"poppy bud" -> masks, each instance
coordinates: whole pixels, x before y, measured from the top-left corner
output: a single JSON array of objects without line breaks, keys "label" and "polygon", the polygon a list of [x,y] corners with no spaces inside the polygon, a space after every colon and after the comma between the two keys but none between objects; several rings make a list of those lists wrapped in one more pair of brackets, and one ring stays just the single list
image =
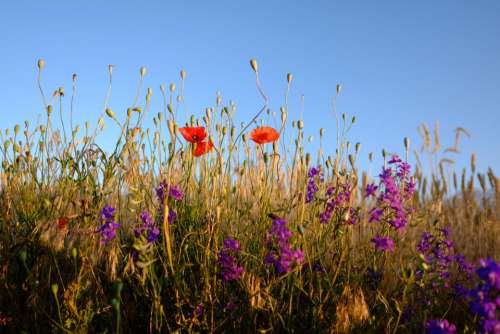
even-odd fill
[{"label": "poppy bud", "polygon": [[373,152],[371,152],[368,154],[368,158],[371,163],[373,160]]},{"label": "poppy bud", "polygon": [[320,128],[320,137],[323,137],[324,135],[325,129],[324,128]]},{"label": "poppy bud", "polygon": [[144,66],[140,68],[140,75],[142,79],[146,74],[147,70],[146,71],[146,66],[145,68]]},{"label": "poppy bud", "polygon": [[176,85],[174,83],[170,83],[169,88],[169,90],[172,94],[176,89]]},{"label": "poppy bud", "polygon": [[72,258],[73,257],[76,261],[77,255],[78,257],[78,252],[76,248],[74,246],[71,251]]},{"label": "poppy bud", "polygon": [[57,297],[58,289],[58,284],[55,283],[51,285],[51,289],[53,294]]},{"label": "poppy bud", "polygon": [[246,134],[243,134],[242,137],[243,142],[246,143],[248,138]]},{"label": "poppy bud", "polygon": [[336,91],[337,97],[341,92],[342,88],[341,84],[337,84],[336,87]]},{"label": "poppy bud", "polygon": [[47,114],[50,118],[51,112],[52,114],[52,109],[53,109],[51,105],[48,105],[47,108]]},{"label": "poppy bud", "polygon": [[232,127],[231,128],[230,134],[233,139],[236,133],[236,129],[234,126]]},{"label": "poppy bud", "polygon": [[288,73],[287,76],[287,83],[290,84],[293,79],[293,75],[290,73]]},{"label": "poppy bud", "polygon": [[108,117],[113,118],[115,117],[115,115],[113,111],[109,108],[106,108],[105,113],[106,113]]},{"label": "poppy bud", "polygon": [[20,130],[20,127],[17,123],[14,128],[14,133],[17,137],[17,133],[18,134]]},{"label": "poppy bud", "polygon": [[303,129],[304,124],[302,120],[299,120],[298,123],[298,128],[299,130]]},{"label": "poppy bud", "polygon": [[312,142],[314,138],[311,134],[308,138],[308,142]]},{"label": "poppy bud", "polygon": [[45,63],[44,59],[39,59],[37,63],[38,67],[40,71],[43,70],[44,66],[45,68]]},{"label": "poppy bud", "polygon": [[151,98],[152,94],[152,90],[153,89],[149,88],[148,87],[146,97],[146,101],[149,102]]},{"label": "poppy bud", "polygon": [[160,84],[160,90],[164,95],[165,91],[165,85],[164,84]]},{"label": "poppy bud", "polygon": [[182,80],[184,80],[186,76],[186,71],[182,70],[180,72],[180,76]]},{"label": "poppy bud", "polygon": [[348,157],[350,164],[352,169],[356,169],[355,166],[355,159],[353,155],[349,154]]},{"label": "poppy bud", "polygon": [[264,152],[263,157],[263,159],[266,165],[268,163],[269,157],[267,152]]},{"label": "poppy bud", "polygon": [[258,68],[257,61],[255,59],[251,59],[250,62],[250,64],[254,72],[256,73],[258,72]]},{"label": "poppy bud", "polygon": [[76,82],[77,78],[77,74],[75,72],[72,76],[72,81],[75,82]]},{"label": "poppy bud", "polygon": [[310,165],[311,157],[310,153],[306,153],[305,162],[306,160],[306,166],[309,166]]},{"label": "poppy bud", "polygon": [[351,120],[351,123],[354,124],[355,124],[356,120],[356,118],[354,115]]},{"label": "poppy bud", "polygon": [[110,64],[108,66],[108,72],[111,77],[113,70],[113,66],[114,65]]},{"label": "poppy bud", "polygon": [[361,148],[361,144],[359,142],[355,144],[355,150],[356,154],[358,154]]},{"label": "poppy bud", "polygon": [[216,100],[216,104],[219,105],[221,104],[222,100],[221,96],[219,95],[217,95]]},{"label": "poppy bud", "polygon": [[167,108],[170,114],[173,114],[173,108],[171,104],[169,103],[167,106]]},{"label": "poppy bud", "polygon": [[410,147],[410,139],[407,137],[404,138],[404,142],[405,150],[408,151],[409,151]]},{"label": "poppy bud", "polygon": [[133,110],[132,108],[128,108],[127,111],[127,118],[129,119],[131,118],[133,114]]},{"label": "poppy bud", "polygon": [[170,135],[173,139],[175,136],[175,128],[174,124],[175,124],[173,120],[169,119],[167,123],[170,134]]}]

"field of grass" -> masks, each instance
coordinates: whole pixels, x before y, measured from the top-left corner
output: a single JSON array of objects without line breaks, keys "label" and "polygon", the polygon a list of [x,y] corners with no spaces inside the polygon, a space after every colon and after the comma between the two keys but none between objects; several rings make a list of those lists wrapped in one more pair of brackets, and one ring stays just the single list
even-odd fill
[{"label": "field of grass", "polygon": [[[453,172],[448,157],[459,147],[441,148],[438,132],[420,126],[424,146],[413,148],[408,139],[402,140],[400,156],[383,152],[384,165],[371,167],[375,178],[356,164],[362,153],[360,144],[349,144],[344,135],[356,120],[332,110],[337,127],[337,142],[335,151],[304,152],[303,120],[288,120],[287,99],[276,117],[277,128],[268,127],[267,95],[260,86],[257,62],[250,61],[264,105],[246,125],[235,123],[235,105],[224,105],[220,99],[202,115],[191,116],[189,124],[177,124],[179,105],[183,101],[182,88],[160,86],[160,96],[165,102],[162,112],[149,110],[153,91],[147,88],[145,99],[139,98],[146,69],[141,67],[136,102],[125,112],[113,111],[108,104],[113,68],[109,67],[110,85],[102,116],[96,126],[72,124],[72,109],[63,115],[60,108],[69,92],[59,89],[48,98],[43,89],[44,62],[40,59],[38,81],[47,116],[38,124],[26,124],[1,131],[0,210],[0,333],[129,333],[206,332],[285,333],[500,333],[500,181],[491,169],[477,172],[474,155],[469,169]],[[113,150],[103,150],[97,139],[109,127],[121,129]],[[467,131],[458,127],[456,144]],[[284,132],[293,137],[290,145],[285,139]],[[318,129],[320,143],[326,130]],[[287,75],[288,90],[294,78]],[[181,72],[181,86],[187,73]]]}]

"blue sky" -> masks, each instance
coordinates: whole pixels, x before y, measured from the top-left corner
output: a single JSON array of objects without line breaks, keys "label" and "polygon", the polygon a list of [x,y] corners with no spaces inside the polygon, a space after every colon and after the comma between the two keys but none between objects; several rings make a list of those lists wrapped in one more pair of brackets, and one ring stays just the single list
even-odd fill
[{"label": "blue sky", "polygon": [[337,82],[344,86],[337,110],[357,117],[358,121],[350,134],[350,140],[362,142],[364,155],[371,151],[378,154],[382,148],[402,152],[402,137],[409,136],[413,143],[420,143],[416,128],[422,121],[431,125],[440,120],[442,140],[445,146],[453,142],[453,128],[463,125],[473,136],[462,144],[463,155],[457,158],[457,168],[468,163],[470,153],[477,152],[479,168],[490,166],[500,172],[500,39],[500,1],[488,1],[253,1],[49,1],[1,1],[0,6],[0,67],[1,129],[28,119],[35,123],[36,116],[43,113],[43,106],[36,87],[36,60],[42,56],[45,60],[44,86],[49,93],[63,85],[70,92],[72,73],[78,73],[78,92],[75,107],[75,120],[90,120],[94,125],[101,112],[107,84],[107,64],[114,64],[114,87],[110,105],[116,113],[123,113],[133,103],[140,65],[148,68],[145,86],[154,89],[153,112],[161,111],[159,85],[178,81],[180,68],[187,71],[185,99],[189,112],[201,116],[204,108],[214,104],[216,91],[220,91],[224,101],[233,100],[238,105],[237,116],[239,121],[249,120],[262,105],[248,61],[251,57],[258,60],[264,88],[270,98],[270,109],[278,111],[283,102],[287,71],[293,73],[294,79],[290,100],[290,118],[299,118],[300,96],[304,94],[304,119],[307,134],[316,134],[321,126],[327,129],[327,149],[334,149],[335,123],[330,106]]}]

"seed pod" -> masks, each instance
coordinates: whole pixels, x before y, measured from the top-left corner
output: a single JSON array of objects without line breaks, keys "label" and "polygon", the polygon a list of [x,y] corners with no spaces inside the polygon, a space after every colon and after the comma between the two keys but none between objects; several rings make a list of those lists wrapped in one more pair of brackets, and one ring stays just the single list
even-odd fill
[{"label": "seed pod", "polygon": [[43,68],[45,67],[45,62],[43,58],[42,58],[38,60],[37,64],[40,71],[44,69]]},{"label": "seed pod", "polygon": [[47,108],[47,115],[50,117],[51,114],[53,109],[52,106],[53,105],[48,105]]},{"label": "seed pod", "polygon": [[298,128],[299,130],[303,129],[304,124],[302,120],[299,120],[297,124],[298,124]]},{"label": "seed pod", "polygon": [[231,138],[234,138],[236,133],[236,128],[233,126],[230,131]]},{"label": "seed pod", "polygon": [[72,81],[75,82],[76,82],[77,78],[77,74],[75,73],[73,73],[72,77]]},{"label": "seed pod", "polygon": [[175,83],[170,83],[169,88],[169,90],[172,94],[176,89],[176,87]]},{"label": "seed pod", "polygon": [[17,123],[14,128],[14,133],[17,137],[17,133],[18,134],[20,130],[20,127]]},{"label": "seed pod", "polygon": [[310,165],[311,157],[310,153],[306,153],[305,159],[306,165],[307,166],[309,166]]},{"label": "seed pod", "polygon": [[216,101],[216,105],[221,105],[222,99],[220,95],[218,94],[217,93]]},{"label": "seed pod", "polygon": [[106,113],[108,117],[113,118],[115,117],[115,115],[113,111],[109,108],[106,108],[105,113]]},{"label": "seed pod", "polygon": [[256,73],[258,72],[258,68],[257,61],[255,59],[251,59],[250,62],[250,64],[254,72]]},{"label": "seed pod", "polygon": [[373,152],[370,152],[368,155],[369,162],[371,163],[373,160]]},{"label": "seed pod", "polygon": [[110,76],[112,76],[113,70],[113,66],[114,65],[110,64],[108,66],[108,72]]},{"label": "seed pod", "polygon": [[146,101],[149,102],[151,98],[152,94],[153,93],[151,88],[148,88],[147,91],[146,97]]},{"label": "seed pod", "polygon": [[98,121],[98,126],[101,128],[103,128],[105,123],[104,120],[103,116],[102,118],[101,116]]},{"label": "seed pod", "polygon": [[476,163],[477,157],[475,153],[474,152],[471,156],[471,170],[473,174],[475,173],[476,169]]},{"label": "seed pod", "polygon": [[337,84],[336,87],[336,92],[337,96],[340,95],[342,88],[341,84]]},{"label": "seed pod", "polygon": [[167,122],[167,124],[170,134],[171,138],[174,138],[175,136],[175,124],[173,120],[169,119]]},{"label": "seed pod", "polygon": [[287,76],[287,83],[290,85],[293,79],[293,75],[290,73],[288,73]]},{"label": "seed pod", "polygon": [[324,128],[320,128],[319,132],[320,134],[321,139],[324,135],[325,131],[325,129]]},{"label": "seed pod", "polygon": [[180,72],[180,76],[182,80],[184,80],[186,76],[186,71],[182,70]]},{"label": "seed pod", "polygon": [[356,116],[353,116],[351,120],[351,124],[355,124],[356,120]]},{"label": "seed pod", "polygon": [[130,119],[131,119],[131,118],[133,115],[133,110],[132,108],[128,108],[127,111],[127,118]]},{"label": "seed pod", "polygon": [[308,142],[312,142],[314,139],[314,138],[311,134],[308,138]]},{"label": "seed pod", "polygon": [[140,68],[140,77],[143,78],[146,74],[147,73],[146,66],[145,68],[144,66]]},{"label": "seed pod", "polygon": [[164,84],[160,84],[160,91],[163,93],[161,94],[165,94],[165,85]]}]

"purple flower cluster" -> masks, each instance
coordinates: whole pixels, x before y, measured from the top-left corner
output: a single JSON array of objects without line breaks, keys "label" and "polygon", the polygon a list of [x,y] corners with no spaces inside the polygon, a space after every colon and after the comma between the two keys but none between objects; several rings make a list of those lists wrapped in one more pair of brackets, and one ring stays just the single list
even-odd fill
[{"label": "purple flower cluster", "polygon": [[226,238],[223,242],[223,250],[220,251],[218,255],[217,264],[219,265],[221,277],[224,283],[239,279],[244,270],[244,267],[238,265],[236,258],[237,253],[240,251],[240,245],[238,241],[234,239],[230,238]]},{"label": "purple flower cluster", "polygon": [[478,329],[479,333],[487,333],[500,334],[500,264],[496,263],[493,259],[489,258],[485,260],[480,260],[480,267],[475,271],[480,280],[479,284],[473,289],[469,290],[468,297],[470,298],[469,305],[471,312],[480,317],[480,326]]},{"label": "purple flower cluster", "polygon": [[182,200],[184,196],[184,195],[181,189],[178,185],[170,185],[164,181],[159,184],[159,185],[156,189],[156,194],[158,198],[162,203],[166,194],[168,190],[168,193],[169,197],[178,201]]},{"label": "purple flower cluster", "polygon": [[395,248],[395,244],[393,239],[387,236],[385,237],[377,236],[373,238],[372,237],[371,241],[375,246],[376,249],[383,252],[393,252]]},{"label": "purple flower cluster", "polygon": [[265,258],[265,264],[273,265],[279,274],[284,274],[290,272],[295,265],[301,265],[304,261],[304,255],[301,249],[292,250],[291,242],[292,232],[288,229],[286,220],[279,218],[275,218],[267,235],[267,245],[270,250]]},{"label": "purple flower cluster", "polygon": [[102,225],[96,231],[101,234],[101,243],[106,244],[113,239],[116,235],[116,230],[120,227],[119,223],[115,222],[115,213],[116,209],[109,205],[105,205],[101,212],[101,217]]},{"label": "purple flower cluster", "polygon": [[319,183],[323,183],[324,179],[322,171],[320,167],[311,167],[308,173],[308,182],[307,189],[306,198],[305,202],[308,203],[312,202],[314,199],[315,194],[318,192],[319,188],[317,183],[319,180]]},{"label": "purple flower cluster", "polygon": [[133,230],[136,237],[138,237],[143,233],[144,233],[147,239],[148,243],[152,243],[156,242],[159,236],[160,232],[160,230],[156,226],[154,221],[150,214],[145,210],[141,213],[140,217],[143,224]]},{"label": "purple flower cluster", "polygon": [[[396,154],[388,162],[390,166],[382,169],[382,173],[379,175],[380,181],[380,185],[378,186],[372,183],[366,186],[365,193],[365,197],[377,197],[376,205],[370,210],[368,220],[369,223],[377,222],[384,223],[391,229],[401,233],[403,232],[408,222],[408,216],[413,210],[410,201],[415,189],[415,183],[413,179],[410,175],[411,166],[407,163],[402,161]],[[377,250],[386,252],[390,251],[394,251],[394,241],[391,237],[377,235],[371,240]]]},{"label": "purple flower cluster", "polygon": [[425,327],[426,327],[426,334],[452,334],[456,333],[456,327],[454,324],[450,323],[445,319],[441,320],[434,320],[428,321]]},{"label": "purple flower cluster", "polygon": [[[465,261],[463,256],[454,252],[453,242],[450,238],[450,232],[449,228],[440,228],[437,233],[433,234],[429,232],[424,232],[417,246],[417,250],[422,256],[424,262],[423,266],[426,268],[426,276],[429,280],[434,288],[441,286],[446,288],[450,287],[451,272],[454,266],[458,268],[460,273],[467,275],[466,279],[470,279],[470,274],[473,269],[471,265]],[[423,272],[418,272],[419,277],[423,278]]]},{"label": "purple flower cluster", "polygon": [[[170,185],[164,181],[159,184],[159,185],[156,189],[156,193],[159,203],[160,201],[159,214],[159,219],[163,221],[163,212],[165,196],[167,193],[170,198],[176,201],[180,201],[183,199],[184,195],[181,188],[177,185]],[[177,218],[177,213],[173,210],[171,206],[169,206],[168,215],[168,221],[171,225]]]},{"label": "purple flower cluster", "polygon": [[336,192],[334,187],[329,187],[326,192],[327,200],[325,206],[325,210],[321,212],[319,217],[321,224],[327,224],[331,220],[332,216],[336,215],[346,221],[346,223],[351,225],[355,225],[359,219],[358,210],[350,206],[351,192],[351,185],[348,183],[342,183],[337,189],[338,191]]},{"label": "purple flower cluster", "polygon": [[[377,200],[377,205],[370,212],[369,222],[380,222],[385,221],[393,228],[398,231],[403,231],[407,224],[408,214],[414,211],[409,202],[412,197],[415,190],[415,184],[414,180],[410,175],[411,166],[407,163],[402,161],[398,156],[394,155],[389,162],[391,166],[387,168],[383,168],[382,172],[379,176],[382,190]],[[374,196],[377,189],[375,185],[369,184],[366,188],[366,196]]]}]

